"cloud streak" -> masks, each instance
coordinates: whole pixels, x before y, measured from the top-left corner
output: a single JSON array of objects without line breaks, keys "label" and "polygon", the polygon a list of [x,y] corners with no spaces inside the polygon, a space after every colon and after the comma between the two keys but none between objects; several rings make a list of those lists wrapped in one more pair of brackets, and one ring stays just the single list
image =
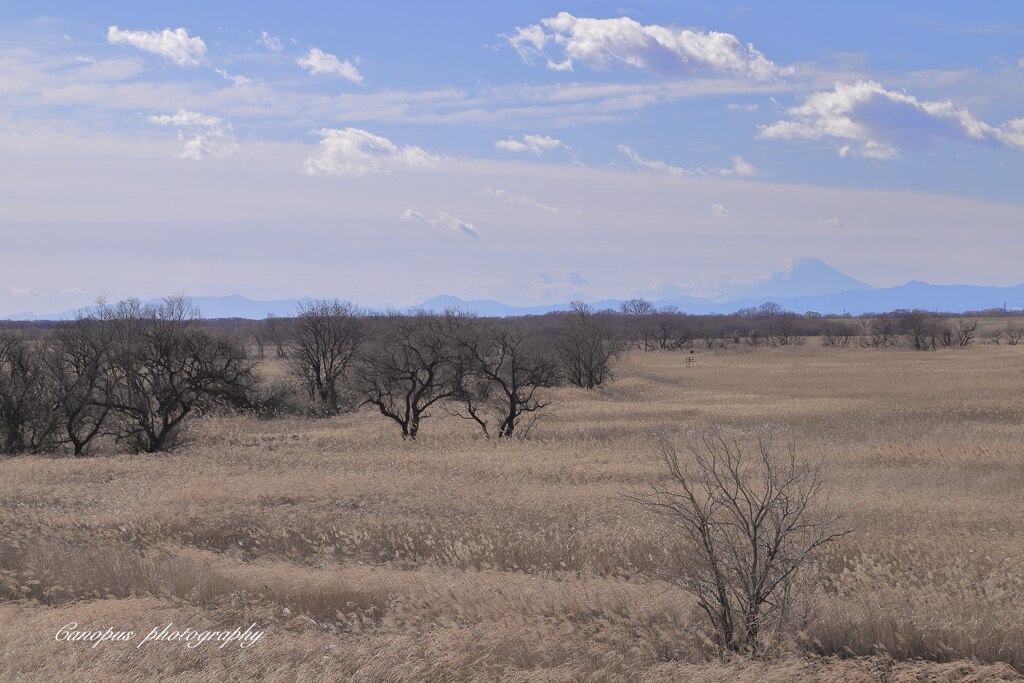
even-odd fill
[{"label": "cloud streak", "polygon": [[546,152],[565,147],[564,143],[554,138],[547,136],[527,134],[523,136],[521,140],[516,140],[511,137],[503,140],[495,141],[495,147],[499,150],[516,153],[523,153],[527,152],[539,157]]},{"label": "cloud streak", "polygon": [[731,157],[732,167],[709,167],[687,168],[671,165],[663,161],[645,158],[629,146],[619,144],[616,149],[636,165],[649,170],[676,176],[749,176],[755,175],[756,171],[755,167],[740,156],[736,155]]},{"label": "cloud streak", "polygon": [[572,71],[578,63],[597,70],[605,70],[616,64],[638,70],[675,75],[709,73],[765,82],[777,80],[793,70],[777,66],[749,43],[744,45],[731,33],[682,29],[654,24],[644,25],[629,17],[602,19],[576,17],[566,11],[555,16],[543,19],[537,24],[517,28],[507,41],[525,62],[531,63],[536,59],[542,59],[549,70]]},{"label": "cloud streak", "polygon": [[437,229],[463,234],[475,239],[480,239],[480,233],[474,225],[443,211],[437,213],[434,218],[428,218],[418,211],[407,209],[402,214],[402,220],[419,223]]},{"label": "cloud streak", "polygon": [[[505,190],[497,188],[486,188],[480,193],[508,204],[528,206],[552,213],[560,213],[563,211],[559,207],[542,203],[535,200],[529,197],[516,195],[510,193]],[[578,215],[583,213],[577,209],[571,212]]]}]

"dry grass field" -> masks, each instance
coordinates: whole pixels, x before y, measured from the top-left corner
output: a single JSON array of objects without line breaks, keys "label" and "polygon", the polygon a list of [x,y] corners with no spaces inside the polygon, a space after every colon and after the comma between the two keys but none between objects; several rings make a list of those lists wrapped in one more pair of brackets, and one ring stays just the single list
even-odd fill
[{"label": "dry grass field", "polygon": [[[325,681],[820,681],[1017,680],[1024,665],[1024,347],[984,346],[928,353],[901,350],[823,349],[814,342],[799,348],[698,354],[696,368],[686,368],[680,353],[633,354],[620,365],[618,381],[596,392],[554,389],[553,407],[527,442],[485,442],[467,422],[439,414],[426,421],[419,442],[402,442],[393,424],[369,410],[332,420],[211,418],[195,423],[191,445],[171,456],[120,455],[81,460],[21,457],[0,461],[0,681],[220,680]],[[665,524],[621,497],[630,487],[661,474],[651,446],[656,433],[680,433],[709,421],[732,428],[772,423],[794,440],[801,455],[827,458],[836,501],[854,532],[829,549],[813,572],[798,607],[799,631],[763,660],[718,659],[711,651],[705,625],[691,598],[650,575],[674,541]],[[53,640],[57,629],[73,620],[83,627],[146,630],[169,623],[198,629],[256,623],[267,632],[253,648],[69,643]]]}]

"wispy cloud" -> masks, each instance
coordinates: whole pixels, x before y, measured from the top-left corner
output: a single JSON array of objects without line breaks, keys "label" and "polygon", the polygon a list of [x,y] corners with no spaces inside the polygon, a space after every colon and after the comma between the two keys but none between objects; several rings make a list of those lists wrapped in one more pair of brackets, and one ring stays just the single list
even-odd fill
[{"label": "wispy cloud", "polygon": [[233,87],[242,87],[251,84],[252,80],[246,76],[240,75],[231,75],[226,70],[215,68],[214,72],[226,80],[232,83]]},{"label": "wispy cloud", "polygon": [[283,50],[283,44],[279,38],[270,34],[266,31],[261,31],[259,42],[268,49],[275,52],[279,52]]},{"label": "wispy cloud", "polygon": [[816,221],[819,226],[845,229],[846,226],[842,223],[838,217],[818,217]]},{"label": "wispy cloud", "polygon": [[312,175],[356,178],[378,173],[388,173],[395,170],[411,170],[435,168],[441,159],[417,146],[409,145],[398,146],[389,139],[356,128],[322,129],[315,131],[322,137],[317,154],[307,159],[304,165],[305,174]]},{"label": "wispy cloud", "polygon": [[672,165],[660,160],[653,160],[644,157],[627,145],[618,145],[617,150],[635,164],[646,169],[677,176],[753,176],[756,172],[755,167],[741,156],[735,155],[731,157],[732,167],[706,167],[688,168]]},{"label": "wispy cloud", "polygon": [[437,213],[434,218],[428,218],[418,211],[411,209],[406,209],[401,216],[403,220],[419,223],[437,229],[460,233],[475,239],[480,239],[480,233],[473,224],[458,218],[446,212],[442,211]]},{"label": "wispy cloud", "polygon": [[43,297],[45,296],[43,293],[31,288],[13,288],[11,291],[12,294],[16,296]]},{"label": "wispy cloud", "polygon": [[832,91],[814,93],[801,105],[788,110],[790,119],[759,127],[758,138],[783,140],[802,139],[812,140],[831,139],[850,143],[836,149],[840,156],[852,155],[883,160],[897,158],[903,149],[928,150],[936,148],[944,139],[996,146],[1024,149],[1024,118],[1009,121],[998,128],[976,118],[965,108],[956,106],[950,101],[922,101],[904,92],[892,91],[873,81],[862,81],[851,84],[837,83]]},{"label": "wispy cloud", "polygon": [[550,70],[572,71],[577,62],[603,71],[615,63],[641,70],[673,74],[716,73],[764,82],[775,80],[792,71],[776,65],[750,44],[744,45],[731,33],[675,28],[656,24],[644,25],[629,17],[601,19],[576,17],[567,12],[561,12],[557,16],[543,19],[537,24],[517,28],[507,41],[527,64],[540,57]]},{"label": "wispy cloud", "polygon": [[[559,207],[539,202],[529,197],[512,194],[503,189],[493,188],[486,188],[480,192],[508,204],[528,206],[552,213],[559,213],[564,211]],[[578,209],[572,209],[571,213],[579,214],[583,213]]]},{"label": "wispy cloud", "polygon": [[222,158],[230,156],[237,147],[229,141],[228,136],[231,126],[219,117],[182,109],[173,115],[148,116],[150,123],[180,128],[179,137],[184,143],[183,149],[177,156],[183,159],[199,160],[208,157]]},{"label": "wispy cloud", "polygon": [[161,31],[121,30],[115,24],[108,28],[107,39],[110,44],[127,44],[144,51],[164,57],[183,67],[197,66],[207,51],[205,43],[200,37],[190,37],[186,28],[166,29]]},{"label": "wispy cloud", "polygon": [[536,156],[555,149],[565,148],[564,143],[557,139],[547,136],[527,134],[523,136],[521,140],[516,140],[512,138],[501,140],[495,142],[495,147],[500,150],[517,153],[521,153],[528,152]]},{"label": "wispy cloud", "polygon": [[718,218],[726,218],[730,215],[730,211],[724,204],[720,203],[715,203],[710,205],[710,210],[713,217]]},{"label": "wispy cloud", "polygon": [[343,78],[351,82],[358,83],[363,82],[363,77],[359,72],[355,64],[348,60],[341,60],[334,55],[325,52],[317,48],[312,48],[305,56],[298,59],[296,63],[314,75],[329,75]]}]

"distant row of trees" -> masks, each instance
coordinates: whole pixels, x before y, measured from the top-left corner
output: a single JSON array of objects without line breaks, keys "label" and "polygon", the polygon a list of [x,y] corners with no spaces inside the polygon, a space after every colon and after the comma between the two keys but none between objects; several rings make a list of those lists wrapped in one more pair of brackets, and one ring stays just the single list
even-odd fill
[{"label": "distant row of trees", "polygon": [[[110,440],[134,452],[160,452],[178,445],[187,418],[216,409],[246,410],[267,417],[290,411],[330,415],[369,406],[396,425],[403,438],[415,439],[432,411],[443,411],[472,422],[488,437],[508,438],[527,433],[550,401],[549,387],[566,384],[592,390],[612,379],[617,359],[628,349],[659,350],[802,345],[813,335],[825,346],[886,348],[901,345],[920,350],[969,346],[977,341],[979,323],[966,317],[950,318],[922,311],[902,311],[860,318],[825,318],[812,313],[796,315],[771,302],[727,316],[689,316],[673,310],[660,310],[641,298],[623,303],[619,311],[598,311],[578,302],[568,312],[511,319],[481,319],[455,311],[406,315],[370,312],[333,299],[304,303],[294,318],[269,318],[256,324],[237,321],[204,321],[185,297],[172,297],[152,306],[131,299],[114,305],[101,302],[75,319],[44,328],[34,325],[0,327],[0,453],[67,451],[83,456],[97,441]],[[287,382],[261,381],[255,367],[269,354],[279,358],[289,369]],[[1006,328],[987,335],[988,342],[1016,345],[1024,341],[1024,330],[1008,322]]]},{"label": "distant row of trees", "polygon": [[[839,323],[828,325],[822,336],[822,345],[830,347],[843,347],[857,345],[866,348],[887,348],[904,345],[916,350],[933,350],[943,348],[968,347],[977,340],[978,321],[962,318],[955,321],[925,311],[914,310],[894,312],[859,321],[855,326]],[[1004,332],[1000,330],[990,335],[989,340],[997,344],[1004,339],[1011,345],[1015,345],[1024,337],[1024,333],[1009,325]]]},{"label": "distant row of trees", "polygon": [[474,422],[485,435],[506,438],[529,432],[535,418],[549,403],[544,390],[565,383],[592,390],[610,379],[621,348],[586,305],[576,304],[561,331],[550,339],[532,335],[513,324],[481,321],[453,310],[442,314],[374,315],[333,299],[305,303],[293,320],[271,322],[276,334],[275,353],[286,360],[292,383],[261,383],[256,368],[260,358],[248,356],[245,344],[236,336],[215,334],[201,323],[198,312],[185,297],[172,297],[152,306],[131,299],[111,306],[103,302],[34,339],[11,327],[0,329],[0,452],[8,454],[50,452],[63,449],[85,456],[99,440],[109,439],[134,452],[160,452],[179,445],[187,418],[217,409],[235,409],[271,416],[285,410],[296,385],[309,397],[305,410],[328,416],[369,405],[397,425],[403,438],[416,439],[425,420],[435,408]]},{"label": "distant row of trees", "polygon": [[41,340],[30,340],[12,330],[0,330],[0,449],[7,454],[48,452],[67,446],[77,457],[86,454],[97,439],[108,436],[135,452],[158,452],[176,446],[184,419],[218,404],[242,405],[254,384],[254,363],[246,358],[244,347],[235,341],[210,334],[195,324],[198,314],[186,298],[174,297],[156,305],[143,305],[134,300],[112,305],[101,303],[72,322],[62,324]]},{"label": "distant row of trees", "polygon": [[483,322],[457,311],[434,314],[372,316],[340,301],[324,300],[302,304],[289,332],[282,333],[281,353],[286,356],[292,374],[327,415],[368,404],[397,425],[404,438],[416,439],[422,422],[434,406],[477,424],[485,435],[509,438],[530,428],[521,421],[547,406],[542,390],[564,383],[592,390],[611,378],[615,361],[623,349],[595,319],[591,308],[576,303],[561,332],[551,340],[541,339],[508,322]]}]

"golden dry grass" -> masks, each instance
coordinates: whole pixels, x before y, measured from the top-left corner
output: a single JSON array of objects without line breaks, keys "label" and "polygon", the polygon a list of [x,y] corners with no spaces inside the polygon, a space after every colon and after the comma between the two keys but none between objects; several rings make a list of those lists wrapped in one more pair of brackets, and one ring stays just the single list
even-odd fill
[{"label": "golden dry grass", "polygon": [[[468,423],[437,414],[425,423],[419,443],[402,442],[394,426],[370,411],[331,420],[216,418],[196,424],[191,447],[170,456],[118,456],[81,460],[26,457],[0,461],[0,622],[5,625],[0,654],[0,680],[274,680],[451,681],[1013,680],[1024,667],[1024,397],[1024,347],[987,346],[931,353],[817,348],[699,354],[697,368],[684,368],[682,353],[637,354],[624,361],[618,382],[597,392],[557,389],[553,410],[529,441],[497,444],[480,439]],[[669,558],[673,540],[663,524],[620,498],[629,487],[659,473],[650,449],[654,433],[679,432],[708,420],[742,428],[771,422],[785,429],[805,455],[827,457],[838,502],[856,531],[824,556],[798,612],[802,629],[767,661],[722,661],[712,657],[703,623],[690,598],[645,573]],[[70,621],[95,628],[147,630],[168,622],[198,628],[260,624],[268,633],[253,649],[73,644],[54,642],[55,630]]]}]

